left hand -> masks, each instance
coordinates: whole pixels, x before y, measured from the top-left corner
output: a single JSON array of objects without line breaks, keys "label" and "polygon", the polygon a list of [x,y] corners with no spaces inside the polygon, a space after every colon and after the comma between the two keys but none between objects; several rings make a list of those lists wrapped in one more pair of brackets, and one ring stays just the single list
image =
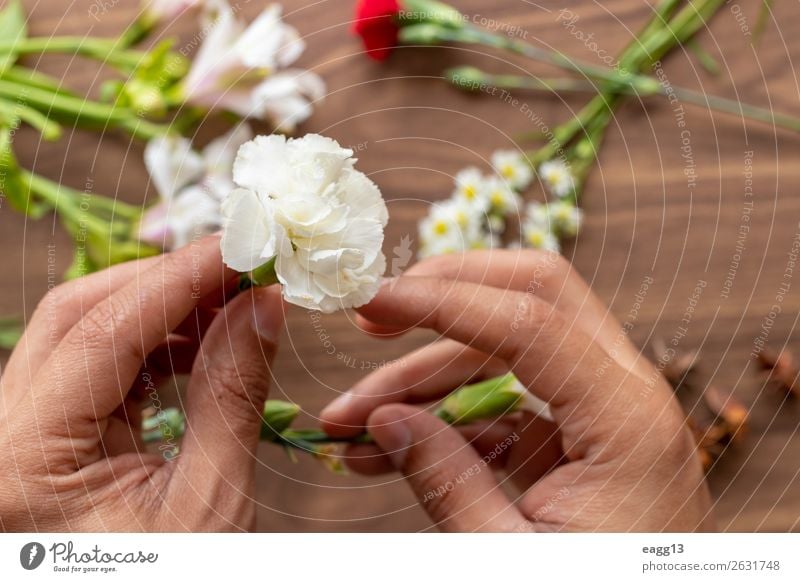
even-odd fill
[{"label": "left hand", "polygon": [[[0,379],[0,465],[0,531],[195,531],[248,530],[255,526],[255,452],[259,439],[262,407],[269,388],[270,366],[282,320],[282,306],[278,289],[257,289],[236,297],[222,309],[226,286],[236,275],[222,265],[218,238],[211,236],[168,255],[120,265],[54,288],[41,302]],[[157,400],[156,383],[165,376],[191,372],[186,399],[187,428],[178,457],[145,452],[140,437],[140,404],[134,397],[137,391]]]}]

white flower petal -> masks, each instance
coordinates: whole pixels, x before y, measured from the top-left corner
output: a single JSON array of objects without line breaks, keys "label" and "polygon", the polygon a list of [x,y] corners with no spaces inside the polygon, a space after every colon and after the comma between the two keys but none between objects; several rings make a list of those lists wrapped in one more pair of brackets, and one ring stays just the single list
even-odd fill
[{"label": "white flower petal", "polygon": [[237,55],[232,49],[236,41],[244,31],[245,26],[236,16],[231,9],[217,11],[213,22],[207,23],[206,29],[208,33],[194,58],[184,83],[185,99],[190,102],[196,102],[199,98],[219,92],[221,88],[219,82],[222,76],[231,73],[233,69],[242,68]]},{"label": "white flower petal", "polygon": [[167,136],[150,140],[145,149],[144,157],[145,165],[158,192],[163,199],[170,199],[179,191],[202,176],[204,171],[204,164],[201,156],[192,150],[191,142],[187,139],[173,136]]},{"label": "white flower petal", "polygon": [[316,309],[325,296],[322,290],[314,283],[312,274],[308,270],[308,262],[303,253],[296,252],[289,255],[279,255],[276,264],[276,273],[283,286],[283,296],[290,303],[309,309]]},{"label": "white flower petal", "polygon": [[252,103],[250,116],[263,118],[272,122],[280,129],[291,132],[300,123],[308,119],[313,111],[312,101],[319,101],[325,93],[325,86],[321,79],[316,74],[301,70],[288,70],[270,76],[256,87],[252,92]]},{"label": "white flower petal", "polygon": [[364,218],[372,218],[385,226],[388,221],[388,211],[379,189],[366,175],[359,171],[352,169],[346,169],[339,183],[338,197],[353,210],[353,217]]},{"label": "white flower petal", "polygon": [[228,133],[210,142],[203,151],[202,155],[205,166],[205,183],[209,189],[219,200],[223,200],[234,188],[232,173],[233,164],[240,147],[254,137],[248,124],[239,124]]},{"label": "white flower petal", "polygon": [[267,262],[270,256],[264,257],[264,251],[276,249],[275,234],[271,219],[256,193],[243,189],[237,189],[232,192],[222,204],[223,226],[223,234],[221,245],[223,260],[230,267],[241,272],[248,272]]},{"label": "white flower petal", "polygon": [[252,190],[264,196],[274,196],[289,191],[291,184],[289,171],[290,163],[285,137],[281,135],[271,135],[269,136],[259,136],[240,147],[233,169],[234,180],[238,186]]}]

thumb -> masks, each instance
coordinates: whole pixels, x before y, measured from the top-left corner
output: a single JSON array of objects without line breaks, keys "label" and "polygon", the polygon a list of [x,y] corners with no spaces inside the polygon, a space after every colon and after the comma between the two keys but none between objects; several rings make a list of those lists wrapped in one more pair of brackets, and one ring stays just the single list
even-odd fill
[{"label": "thumb", "polygon": [[[445,531],[511,531],[523,525],[525,519],[500,488],[488,464],[490,455],[481,458],[456,430],[431,414],[407,405],[393,404],[377,408],[368,418],[368,430],[380,447],[384,450],[394,466],[403,473],[421,504],[438,527]],[[510,437],[506,446],[511,446],[514,440]]]},{"label": "thumb", "polygon": [[282,304],[278,288],[263,288],[244,293],[232,300],[213,322],[203,340],[189,382],[186,407],[187,429],[180,458],[180,468],[195,488],[209,487],[209,491],[200,493],[218,494],[221,481],[240,491],[252,485],[264,401],[267,397],[271,378],[270,366],[276,350],[278,336],[283,323]]}]

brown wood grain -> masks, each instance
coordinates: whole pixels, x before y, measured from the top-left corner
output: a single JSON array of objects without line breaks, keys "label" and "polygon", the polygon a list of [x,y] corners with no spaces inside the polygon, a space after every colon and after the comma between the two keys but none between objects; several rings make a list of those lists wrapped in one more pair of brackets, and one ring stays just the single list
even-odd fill
[{"label": "brown wood grain", "polygon": [[[630,336],[649,353],[653,338],[675,335],[697,281],[706,283],[681,348],[701,350],[703,372],[710,381],[733,390],[752,407],[750,434],[741,447],[728,453],[710,475],[719,526],[726,530],[800,530],[800,440],[797,435],[800,408],[766,390],[748,355],[783,278],[792,241],[800,229],[800,136],[686,105],[686,122],[697,174],[696,187],[688,188],[681,150],[681,130],[668,103],[653,97],[641,102],[632,100],[619,110],[585,192],[586,225],[577,241],[564,250],[577,269],[620,318],[627,316],[644,276],[654,278]],[[357,149],[360,167],[380,185],[389,203],[391,217],[385,250],[389,253],[404,234],[416,239],[416,223],[429,202],[448,196],[454,172],[468,164],[487,168],[492,150],[513,145],[514,134],[532,127],[524,112],[494,96],[461,94],[437,78],[445,67],[469,62],[497,72],[514,67],[544,75],[554,71],[492,52],[452,47],[400,49],[385,66],[367,60],[348,31],[352,1],[286,1],[287,18],[309,42],[301,64],[322,74],[329,86],[329,96],[302,130],[323,133]],[[279,450],[263,446],[258,471],[259,529],[266,531],[418,531],[431,525],[399,477],[333,476],[307,457],[292,465]],[[750,29],[754,26],[758,2],[729,2],[698,39],[720,62],[723,70],[716,78],[701,69],[695,57],[679,49],[663,65],[670,83],[696,88],[800,115],[798,79],[793,66],[800,56],[800,10],[795,2],[775,2],[775,14],[757,51],[734,18],[739,6]],[[294,399],[309,412],[308,426],[325,403],[365,374],[360,365],[384,362],[431,340],[432,334],[419,332],[391,342],[371,340],[358,332],[349,313],[323,318],[333,355],[304,311],[292,309],[276,365],[273,396]],[[142,164],[142,145],[119,135],[67,131],[57,144],[40,143],[31,131],[21,131],[17,137],[18,154],[26,167],[71,186],[139,202],[154,198]],[[563,6],[579,15],[578,27],[608,53],[620,50],[651,11],[643,0],[552,2],[453,0],[462,11],[523,28],[529,41],[556,47],[573,56],[600,63],[597,56],[556,21]],[[56,245],[59,271],[70,262],[69,239],[49,218],[28,222],[4,206],[0,212],[3,275],[0,284],[0,313],[30,313],[47,288],[47,246]],[[32,34],[112,34],[122,30],[138,10],[136,0],[111,1],[95,21],[89,14],[93,1],[26,0]],[[26,61],[62,78],[66,85],[96,93],[106,75],[85,60],[50,57]],[[734,257],[742,215],[746,150],[753,152],[754,211],[728,298],[721,293]],[[517,97],[552,127],[569,117],[587,99],[519,93]],[[800,281],[794,281],[769,336],[770,345],[800,347],[795,329],[800,301]],[[170,32],[186,44],[194,34],[191,20],[180,21]],[[252,17],[265,3],[252,0],[242,10]],[[208,126],[199,133],[202,140],[214,131]]]}]

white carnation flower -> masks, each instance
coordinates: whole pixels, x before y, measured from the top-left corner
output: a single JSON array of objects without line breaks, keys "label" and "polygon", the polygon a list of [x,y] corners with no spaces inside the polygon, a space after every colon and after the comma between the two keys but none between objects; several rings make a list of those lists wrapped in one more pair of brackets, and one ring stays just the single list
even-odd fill
[{"label": "white carnation flower", "polygon": [[352,150],[342,148],[333,139],[311,134],[299,139],[287,139],[278,135],[260,136],[241,146],[234,167],[234,181],[239,186],[223,203],[223,236],[221,244],[224,262],[236,271],[249,272],[274,261],[275,276],[282,285],[285,299],[294,304],[328,313],[344,308],[357,307],[369,302],[377,293],[385,266],[385,258],[381,250],[388,213],[379,189],[368,177],[355,169]]},{"label": "white carnation flower", "polygon": [[232,180],[233,161],[240,146],[253,137],[249,126],[243,124],[211,142],[200,152],[195,152],[189,139],[175,136],[168,136],[150,140],[145,149],[145,164],[160,198],[159,202],[146,210],[140,222],[138,235],[139,239],[171,250],[179,248],[202,236],[219,230],[222,224],[220,203],[235,187]]},{"label": "white carnation flower", "polygon": [[194,59],[183,86],[184,96],[187,102],[212,109],[225,109],[246,118],[258,118],[270,121],[283,131],[292,131],[296,125],[309,117],[313,109],[312,103],[322,99],[326,90],[323,80],[313,72],[299,69],[285,69],[299,58],[305,49],[305,44],[295,28],[281,21],[281,6],[274,4],[266,9],[249,25],[240,20],[230,8],[216,10],[212,21],[208,23],[209,33]]},{"label": "white carnation flower", "polygon": [[543,163],[539,167],[538,173],[548,190],[554,195],[560,198],[566,197],[572,194],[575,188],[575,180],[570,169],[564,161],[560,159],[554,159]]},{"label": "white carnation flower", "polygon": [[515,150],[499,150],[494,152],[491,158],[492,165],[498,174],[504,178],[512,189],[519,191],[525,190],[530,184],[533,178],[533,171],[530,164],[523,154]]}]

